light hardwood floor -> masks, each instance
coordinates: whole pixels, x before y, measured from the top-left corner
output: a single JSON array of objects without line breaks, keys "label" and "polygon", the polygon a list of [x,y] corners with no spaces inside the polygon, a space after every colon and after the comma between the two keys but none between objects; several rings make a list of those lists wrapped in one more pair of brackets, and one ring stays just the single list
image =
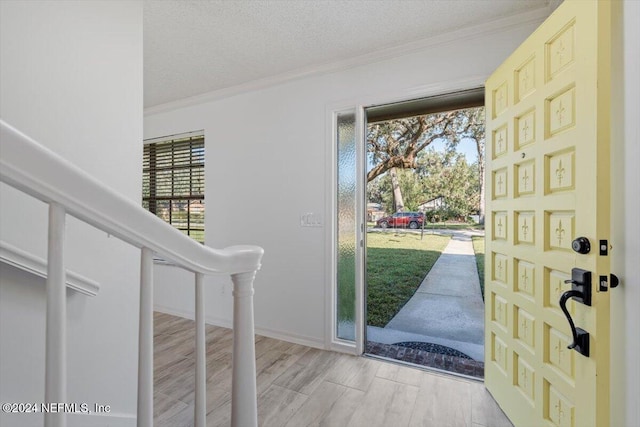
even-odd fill
[{"label": "light hardwood floor", "polygon": [[[512,427],[510,423],[481,383],[364,357],[358,357],[320,350],[256,335],[256,354],[259,426],[290,427],[320,426],[341,427],[352,426],[375,427],[429,426]],[[155,427],[180,427],[193,425],[194,377],[194,321],[160,313],[155,313],[154,402]],[[229,329],[207,326],[207,426],[230,426],[231,351],[232,334]]]}]

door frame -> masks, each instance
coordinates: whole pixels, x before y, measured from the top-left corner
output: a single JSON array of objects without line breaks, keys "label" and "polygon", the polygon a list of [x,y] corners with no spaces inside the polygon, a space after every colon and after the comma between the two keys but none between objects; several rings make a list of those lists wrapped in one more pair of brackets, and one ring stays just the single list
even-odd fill
[{"label": "door frame", "polygon": [[356,243],[355,270],[355,337],[354,342],[337,337],[337,257],[338,253],[337,226],[337,195],[338,172],[337,163],[337,116],[344,113],[355,113],[355,118],[356,172],[355,216],[356,220],[356,242],[361,242],[363,238],[363,233],[361,228],[363,207],[361,201],[363,188],[360,177],[362,173],[364,155],[362,142],[364,138],[364,131],[363,120],[364,108],[361,103],[353,102],[334,103],[326,108],[327,137],[328,143],[325,148],[325,159],[327,175],[326,180],[325,199],[325,216],[326,220],[325,239],[325,268],[327,280],[325,290],[325,349],[352,354],[362,354],[363,332],[362,324],[363,314],[362,309],[363,269],[361,264],[364,259],[362,245]]},{"label": "door frame", "polygon": [[[326,178],[325,183],[325,272],[326,276],[325,299],[325,348],[335,351],[358,355],[364,354],[366,331],[365,319],[366,311],[365,286],[366,220],[366,182],[365,109],[369,107],[407,101],[414,99],[430,97],[484,86],[488,74],[468,78],[442,82],[410,88],[392,93],[382,92],[380,94],[363,96],[328,104],[325,109],[326,130],[325,163]],[[356,186],[356,217],[358,221],[355,240],[362,243],[356,245],[355,322],[355,341],[351,342],[337,337],[336,293],[337,287],[337,149],[336,126],[338,113],[353,112],[356,118]]]},{"label": "door frame", "polygon": [[611,291],[611,324],[611,425],[640,425],[640,367],[637,362],[637,356],[640,352],[640,341],[630,338],[640,321],[640,287],[637,286],[640,268],[637,258],[640,253],[640,224],[637,220],[640,204],[638,189],[640,185],[640,170],[637,166],[640,161],[640,147],[638,143],[640,124],[637,119],[640,115],[640,61],[638,54],[640,47],[640,3],[633,0],[623,0],[613,16],[612,101],[613,114],[611,120],[612,135],[611,142],[612,173],[611,180],[619,185],[619,191],[611,193],[611,238],[614,245],[611,262],[611,270],[621,278],[621,285]]}]

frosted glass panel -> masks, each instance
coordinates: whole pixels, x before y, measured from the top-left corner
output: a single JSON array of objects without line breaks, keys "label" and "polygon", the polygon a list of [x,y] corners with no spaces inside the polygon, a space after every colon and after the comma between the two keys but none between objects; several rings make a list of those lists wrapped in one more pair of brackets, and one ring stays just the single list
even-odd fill
[{"label": "frosted glass panel", "polygon": [[337,121],[337,139],[338,175],[337,179],[338,191],[337,209],[338,213],[337,224],[338,257],[337,262],[337,338],[353,341],[355,340],[355,301],[356,223],[356,157],[355,134],[355,113],[348,114],[339,114]]}]

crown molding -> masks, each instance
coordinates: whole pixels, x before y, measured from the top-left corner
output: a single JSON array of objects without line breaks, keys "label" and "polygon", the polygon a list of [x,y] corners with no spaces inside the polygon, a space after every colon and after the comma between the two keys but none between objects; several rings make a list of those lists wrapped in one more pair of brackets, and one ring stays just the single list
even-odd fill
[{"label": "crown molding", "polygon": [[464,28],[435,36],[380,50],[343,60],[302,68],[288,72],[251,81],[241,84],[145,108],[143,115],[147,116],[205,103],[216,101],[249,92],[262,89],[312,76],[317,76],[341,71],[410,54],[429,48],[454,42],[463,41],[504,31],[523,25],[542,23],[553,10],[553,6],[551,3],[544,7],[509,17],[501,18],[470,27]]}]

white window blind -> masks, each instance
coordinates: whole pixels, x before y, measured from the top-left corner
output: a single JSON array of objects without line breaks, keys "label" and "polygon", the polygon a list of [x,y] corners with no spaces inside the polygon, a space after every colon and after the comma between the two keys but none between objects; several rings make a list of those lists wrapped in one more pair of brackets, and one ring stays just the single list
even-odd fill
[{"label": "white window blind", "polygon": [[205,160],[204,139],[203,135],[196,136],[174,137],[145,144],[143,154],[143,207],[199,242],[204,243],[204,216],[205,212],[204,171]]}]

